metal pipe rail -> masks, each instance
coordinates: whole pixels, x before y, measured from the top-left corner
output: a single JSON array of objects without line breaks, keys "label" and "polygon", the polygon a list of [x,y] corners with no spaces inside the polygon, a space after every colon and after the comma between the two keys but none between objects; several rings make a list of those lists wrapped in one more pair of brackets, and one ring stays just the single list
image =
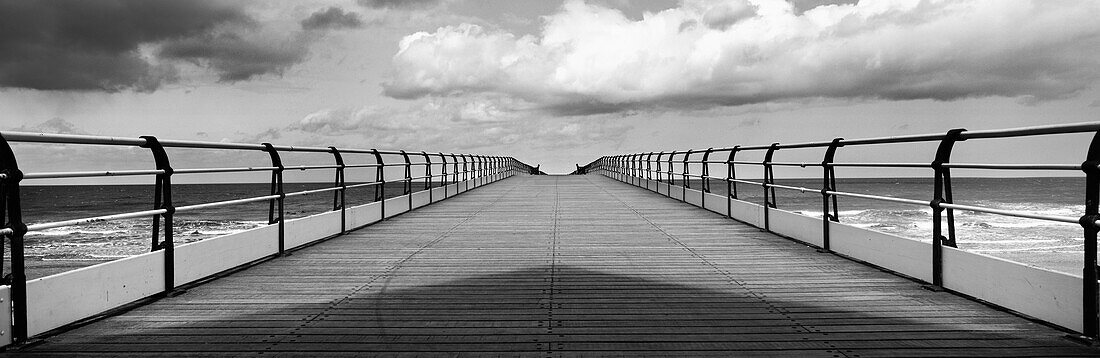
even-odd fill
[{"label": "metal pipe rail", "polygon": [[[692,177],[702,181],[699,199],[705,207],[706,194],[710,192],[710,180],[723,181],[727,184],[727,200],[738,200],[737,183],[763,187],[763,228],[769,230],[769,209],[778,207],[773,190],[780,189],[819,193],[822,199],[822,250],[830,251],[829,222],[840,222],[836,197],[848,197],[930,207],[933,211],[931,281],[934,286],[943,287],[943,246],[955,247],[954,210],[960,210],[1080,225],[1084,232],[1085,241],[1083,273],[1083,332],[1087,337],[1100,338],[1100,327],[1097,279],[1097,233],[1100,227],[1100,122],[1082,123],[993,130],[971,131],[956,129],[944,133],[853,139],[836,138],[828,141],[709,148],[704,150],[684,150],[611,155],[601,157],[584,166],[578,165],[574,174],[598,173],[632,183],[654,182],[668,187],[666,194],[671,197],[673,185],[682,187],[685,201]],[[1056,216],[954,203],[952,198],[951,169],[984,170],[1082,170],[1086,176],[1085,212],[1079,217]],[[1044,136],[1075,133],[1092,134],[1092,141],[1086,153],[1086,160],[1080,164],[951,163],[950,156],[955,143],[970,140]],[[924,200],[837,191],[834,169],[841,167],[932,169],[934,182],[930,200]],[[936,156],[927,163],[884,162],[880,163],[857,162],[839,163],[832,159],[839,149],[861,146],[918,143],[938,142]],[[813,167],[822,169],[822,188],[808,188],[776,184],[773,167]],[[825,149],[823,161],[814,163],[782,162],[771,159],[777,151],[810,148]],[[753,165],[763,170],[763,181],[755,182],[737,178],[738,166]],[[747,151],[764,151],[764,159],[759,161],[737,160],[735,155]],[[712,165],[725,165],[727,173],[725,178],[708,175]],[[690,173],[691,163],[703,168],[703,175]],[[716,153],[728,153],[727,160],[713,159]],[[683,180],[676,184],[677,176]],[[727,215],[733,215],[727,207]]]},{"label": "metal pipe rail", "polygon": [[[0,226],[0,234],[10,242],[12,271],[2,282],[11,287],[13,320],[12,337],[14,342],[24,342],[27,338],[26,274],[24,260],[24,235],[29,232],[96,222],[152,217],[151,251],[164,251],[165,295],[174,290],[177,284],[173,280],[174,264],[173,219],[175,214],[226,206],[260,202],[269,202],[269,225],[278,225],[278,245],[280,255],[284,249],[284,203],[285,198],[333,192],[333,211],[341,211],[341,233],[346,231],[344,214],[347,189],[374,187],[373,201],[380,202],[382,219],[386,218],[385,199],[386,182],[402,182],[405,188],[402,194],[409,197],[409,210],[413,208],[413,184],[422,182],[431,202],[433,184],[444,187],[443,196],[449,195],[446,190],[447,184],[469,181],[476,186],[519,173],[530,174],[540,173],[538,169],[511,157],[468,154],[414,152],[368,149],[344,149],[333,147],[309,147],[262,144],[164,140],[151,136],[135,138],[16,132],[0,132]],[[153,209],[27,225],[21,211],[19,190],[26,180],[107,177],[116,176],[155,176]],[[152,153],[156,168],[144,170],[113,170],[25,173],[19,169],[15,154],[10,146],[12,142],[45,144],[123,146],[147,148]],[[203,203],[177,207],[172,204],[171,180],[174,176],[232,172],[271,172],[271,193],[267,195]],[[233,150],[266,152],[271,158],[270,166],[177,169],[172,167],[165,148]],[[283,173],[288,170],[335,170],[336,176],[331,186],[287,193],[283,189]],[[322,153],[332,155],[336,164],[283,165],[280,152]],[[347,184],[344,171],[349,168],[374,168],[375,178],[367,182]],[[369,155],[372,162],[348,164],[344,162],[344,154]],[[402,179],[391,180],[384,169],[392,167],[404,168]],[[403,160],[387,162],[385,156],[401,156]],[[413,175],[413,167],[424,175]],[[5,275],[0,264],[0,278]]]}]

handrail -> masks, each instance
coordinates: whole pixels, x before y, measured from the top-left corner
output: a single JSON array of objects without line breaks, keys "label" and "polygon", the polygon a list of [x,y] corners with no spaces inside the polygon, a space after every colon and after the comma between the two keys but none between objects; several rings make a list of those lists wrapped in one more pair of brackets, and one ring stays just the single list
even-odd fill
[{"label": "handrail", "polygon": [[[0,224],[0,236],[7,238],[11,248],[12,272],[2,283],[11,285],[13,317],[12,336],[15,343],[25,342],[27,338],[26,274],[24,265],[23,238],[26,233],[95,222],[152,217],[152,251],[164,251],[165,294],[172,295],[177,285],[173,282],[174,270],[173,216],[178,213],[259,202],[269,202],[269,225],[278,225],[279,255],[284,253],[285,198],[333,192],[333,210],[340,214],[340,234],[346,230],[346,197],[348,189],[375,187],[374,202],[379,202],[382,220],[388,217],[385,207],[386,167],[404,167],[404,195],[409,196],[409,210],[413,207],[413,181],[424,181],[424,190],[428,190],[428,203],[436,201],[431,195],[435,181],[442,183],[445,189],[461,181],[468,181],[465,190],[519,173],[540,173],[537,168],[510,157],[488,156],[466,154],[418,152],[418,160],[410,160],[408,151],[294,146],[269,144],[229,143],[180,140],[163,140],[149,135],[137,138],[81,135],[16,132],[2,131],[0,135]],[[153,209],[25,225],[20,210],[19,187],[29,180],[110,177],[115,176],[156,176]],[[16,157],[9,144],[14,142],[41,144],[128,146],[151,149],[156,165],[156,169],[73,171],[23,173],[17,166]],[[271,172],[271,193],[266,195],[179,206],[173,206],[171,178],[175,176],[232,172]],[[270,164],[259,166],[172,169],[165,148],[206,149],[267,152],[271,160]],[[330,186],[290,192],[284,192],[283,173],[288,170],[333,170],[337,174]],[[285,152],[326,153],[336,161],[332,164],[283,165],[280,154]],[[348,184],[343,171],[348,168],[374,168],[375,177],[367,182]],[[374,159],[372,163],[344,163],[345,158],[352,155],[365,155]],[[397,156],[405,158],[400,162],[386,162],[384,156]],[[412,175],[412,167],[424,168],[424,175]],[[453,164],[454,170],[448,171],[447,164]],[[458,165],[459,156],[463,161],[461,170]]]},{"label": "handrail", "polygon": [[[831,140],[794,143],[774,143],[767,145],[742,145],[706,149],[707,156],[700,159],[688,159],[695,150],[681,150],[637,153],[604,156],[576,169],[575,174],[597,173],[649,188],[655,172],[660,193],[672,197],[673,185],[685,187],[683,191],[676,189],[680,200],[687,200],[688,179],[697,178],[705,183],[710,180],[724,180],[727,184],[727,194],[730,200],[738,200],[736,183],[763,187],[763,209],[762,228],[769,230],[769,211],[776,207],[774,189],[821,193],[823,200],[822,250],[829,251],[829,221],[839,221],[835,197],[840,196],[927,207],[933,211],[932,263],[932,286],[942,287],[942,246],[955,246],[954,219],[953,210],[959,210],[1079,225],[1083,228],[1085,239],[1083,274],[1083,334],[1093,338],[1100,338],[1100,321],[1097,316],[1100,306],[1097,296],[1097,236],[1100,228],[1100,122],[972,131],[957,129],[944,133],[849,139],[836,138]],[[956,203],[952,199],[951,169],[984,170],[1050,170],[1054,171],[1083,170],[1087,178],[1085,211],[1081,217],[1056,216]],[[1019,163],[949,163],[953,146],[962,141],[1057,135],[1074,133],[1093,134],[1086,161],[1081,164]],[[926,200],[841,191],[836,189],[834,169],[843,167],[932,169],[934,182],[931,200]],[[940,142],[935,158],[925,163],[903,162],[834,162],[833,153],[840,149],[860,146],[917,143]],[[776,184],[773,167],[822,167],[822,188],[813,188]],[[823,161],[817,163],[776,161],[771,158],[778,150],[818,148],[827,150]],[[745,165],[758,166],[764,170],[761,181],[737,179],[735,167]],[[735,154],[746,151],[764,151],[763,161],[735,160]],[[711,176],[708,165],[723,165],[727,167],[727,178]],[[689,173],[689,163],[700,163],[706,170],[700,174]],[[728,160],[710,159],[710,153],[729,152]],[[698,190],[700,207],[706,205],[706,190]],[[678,158],[682,164],[679,169],[673,166],[673,158]],[[684,183],[676,185],[676,176],[683,178]],[[733,218],[731,210],[727,205],[727,213]]]}]

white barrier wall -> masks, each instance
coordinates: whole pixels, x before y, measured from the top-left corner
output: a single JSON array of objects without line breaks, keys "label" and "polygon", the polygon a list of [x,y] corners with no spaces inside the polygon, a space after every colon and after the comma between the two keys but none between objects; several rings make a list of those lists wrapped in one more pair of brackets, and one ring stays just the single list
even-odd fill
[{"label": "white barrier wall", "polygon": [[[12,333],[11,325],[12,319],[11,310],[0,310],[0,346],[5,346],[12,343]],[[10,286],[0,286],[0,303],[10,306]]]},{"label": "white barrier wall", "polygon": [[[943,287],[1079,332],[1083,330],[1082,313],[1082,278],[1078,276],[1047,270],[993,257],[952,248],[943,247]],[[837,222],[829,222],[830,250],[843,255],[894,271],[927,282],[932,282],[932,244]],[[823,247],[823,226],[820,218],[814,218],[778,209],[768,209],[768,227],[772,232],[818,247]],[[725,198],[721,195],[707,194],[705,201],[699,200],[699,190],[687,189],[686,202],[761,228],[765,227],[764,207],[758,204]],[[677,200],[685,199],[682,187],[651,181],[642,181],[640,186]]]},{"label": "white barrier wall", "polygon": [[155,294],[164,291],[164,255],[160,252],[151,252],[38,279],[30,280],[26,283],[27,291],[27,329],[30,337]]},{"label": "white barrier wall", "polygon": [[943,251],[944,287],[956,291],[992,302],[1004,307],[1080,332],[1083,330],[1083,297],[1081,277],[1037,268],[998,258],[972,253],[949,247],[945,247]]},{"label": "white barrier wall", "polygon": [[[28,336],[34,336],[133,302],[164,292],[164,251],[155,251],[33,280],[27,282]],[[278,225],[268,225],[249,230],[181,245],[174,247],[176,286],[193,282],[278,253]],[[288,250],[341,233],[341,216],[348,231],[382,220],[381,203],[374,202],[349,208],[344,211],[331,211],[286,221],[284,225],[284,246]],[[461,188],[473,187],[471,180],[433,189],[429,198],[429,191],[415,192],[412,197],[415,208],[456,196]],[[11,343],[11,311],[9,286],[0,286],[0,300],[8,309],[0,309],[0,333],[0,347]],[[409,195],[385,199],[386,218],[409,211]],[[451,193],[445,196],[444,189]]]}]

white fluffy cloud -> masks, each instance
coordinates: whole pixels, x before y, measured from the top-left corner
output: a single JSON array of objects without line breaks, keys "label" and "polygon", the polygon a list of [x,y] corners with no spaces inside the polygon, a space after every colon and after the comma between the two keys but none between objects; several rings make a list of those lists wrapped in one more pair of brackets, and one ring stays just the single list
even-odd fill
[{"label": "white fluffy cloud", "polygon": [[397,98],[495,93],[522,99],[560,114],[586,114],[654,107],[677,108],[705,108],[801,98],[832,98],[931,99],[944,100],[988,96],[1022,97],[1039,100],[1071,96],[1095,83],[1100,74],[1100,2],[1089,0],[883,0],[817,7],[798,14],[791,4],[782,0],[684,0],[680,7],[648,14],[640,21],[630,20],[617,10],[570,0],[556,14],[546,17],[540,36],[520,36],[471,24],[443,27],[432,33],[422,32],[405,36],[394,59],[394,75],[384,86],[386,95]]}]

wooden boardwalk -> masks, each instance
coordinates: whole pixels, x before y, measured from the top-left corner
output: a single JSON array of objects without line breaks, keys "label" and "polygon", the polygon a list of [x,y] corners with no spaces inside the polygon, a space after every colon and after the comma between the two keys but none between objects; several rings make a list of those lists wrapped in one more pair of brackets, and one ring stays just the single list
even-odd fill
[{"label": "wooden boardwalk", "polygon": [[844,357],[901,356],[1100,356],[1100,351],[1063,338],[1062,332],[948,293],[928,291],[915,282],[834,256],[679,202],[598,175],[562,177],[516,177],[493,184],[193,288],[185,294],[159,301],[47,338],[41,343],[6,353],[18,355],[215,356],[434,356],[610,356],[672,355]]}]

